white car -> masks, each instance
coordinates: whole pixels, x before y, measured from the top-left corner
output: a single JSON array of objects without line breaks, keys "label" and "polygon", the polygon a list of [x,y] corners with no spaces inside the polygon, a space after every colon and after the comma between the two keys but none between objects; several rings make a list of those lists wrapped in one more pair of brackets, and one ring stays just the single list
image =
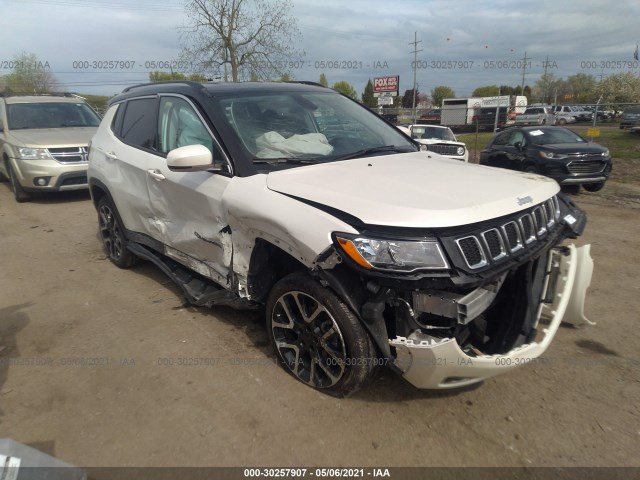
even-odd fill
[{"label": "white car", "polygon": [[398,126],[399,129],[425,147],[424,149],[453,159],[468,162],[469,155],[466,146],[463,142],[459,142],[449,127],[436,125],[432,125],[412,124],[414,125]]},{"label": "white car", "polygon": [[345,397],[365,385],[380,366],[388,367],[418,388],[442,389],[468,386],[531,361],[546,351],[561,322],[584,323],[583,304],[592,269],[588,246],[579,248],[561,243],[582,233],[586,220],[584,213],[559,191],[558,183],[545,177],[453,161],[420,149],[416,143],[358,103],[320,85],[288,83],[205,84],[180,82],[134,86],[113,98],[89,150],[89,183],[104,248],[112,263],[126,269],[142,258],[155,264],[181,287],[188,301],[197,306],[264,307],[267,335],[283,368],[299,381],[328,394]]}]

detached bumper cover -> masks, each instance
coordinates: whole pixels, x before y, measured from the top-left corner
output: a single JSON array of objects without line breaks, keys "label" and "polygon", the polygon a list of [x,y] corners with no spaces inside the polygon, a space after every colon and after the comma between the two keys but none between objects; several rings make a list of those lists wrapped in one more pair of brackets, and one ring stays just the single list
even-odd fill
[{"label": "detached bumper cover", "polygon": [[[584,316],[584,303],[585,293],[590,283],[593,267],[589,245],[579,248],[571,246],[554,248],[550,257],[545,280],[545,290],[542,297],[550,299],[549,303],[543,304],[541,299],[537,322],[541,320],[548,322],[539,335],[539,340],[518,347],[505,354],[492,355],[470,356],[462,351],[455,340],[450,338],[422,340],[400,337],[390,340],[390,345],[396,349],[395,365],[406,380],[417,388],[430,389],[458,388],[473,384],[531,362],[543,354],[550,344],[563,320],[575,325],[590,323]],[[553,292],[545,292],[553,287]]]}]

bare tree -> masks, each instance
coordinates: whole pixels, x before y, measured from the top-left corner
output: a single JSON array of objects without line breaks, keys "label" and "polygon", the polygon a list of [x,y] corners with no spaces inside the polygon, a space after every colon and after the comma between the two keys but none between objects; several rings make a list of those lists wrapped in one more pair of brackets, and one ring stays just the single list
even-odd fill
[{"label": "bare tree", "polygon": [[295,18],[290,15],[292,5],[290,0],[188,0],[185,9],[190,24],[182,28],[183,55],[202,72],[219,75],[226,81],[230,79],[235,82],[253,76],[263,80],[276,78],[290,71],[289,65],[302,59],[303,52],[299,52],[295,45],[300,43],[301,35]]},{"label": "bare tree", "polygon": [[54,91],[57,87],[57,81],[54,75],[50,71],[49,63],[40,61],[35,54],[31,53],[22,52],[14,56],[14,70],[9,74],[4,77],[1,83],[4,84],[4,90],[18,93],[48,93]]}]

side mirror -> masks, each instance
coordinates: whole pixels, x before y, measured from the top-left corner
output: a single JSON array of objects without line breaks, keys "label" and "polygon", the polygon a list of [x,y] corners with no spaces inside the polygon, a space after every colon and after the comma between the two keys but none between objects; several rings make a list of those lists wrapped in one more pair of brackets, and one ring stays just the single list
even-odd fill
[{"label": "side mirror", "polygon": [[522,151],[523,150],[523,146],[521,142],[516,142],[515,141],[514,146],[518,151]]},{"label": "side mirror", "polygon": [[199,144],[180,147],[170,151],[167,155],[167,166],[172,171],[180,172],[213,170],[218,171],[223,169],[219,166],[214,166],[212,162],[212,154],[208,148]]}]

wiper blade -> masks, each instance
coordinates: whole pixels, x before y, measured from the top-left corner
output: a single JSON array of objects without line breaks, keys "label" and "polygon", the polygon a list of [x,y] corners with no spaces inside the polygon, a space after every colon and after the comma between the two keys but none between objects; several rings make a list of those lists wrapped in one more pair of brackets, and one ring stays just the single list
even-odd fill
[{"label": "wiper blade", "polygon": [[389,145],[385,146],[380,146],[364,149],[341,156],[334,159],[335,160],[344,160],[361,157],[377,153],[391,152],[398,153],[408,153],[414,151],[405,147],[400,147],[393,145]]},{"label": "wiper blade", "polygon": [[309,164],[318,163],[318,160],[314,157],[308,158],[290,157],[286,157],[268,158],[270,157],[262,158],[257,158],[257,157],[252,160],[254,164],[276,164],[280,163],[289,164]]}]

